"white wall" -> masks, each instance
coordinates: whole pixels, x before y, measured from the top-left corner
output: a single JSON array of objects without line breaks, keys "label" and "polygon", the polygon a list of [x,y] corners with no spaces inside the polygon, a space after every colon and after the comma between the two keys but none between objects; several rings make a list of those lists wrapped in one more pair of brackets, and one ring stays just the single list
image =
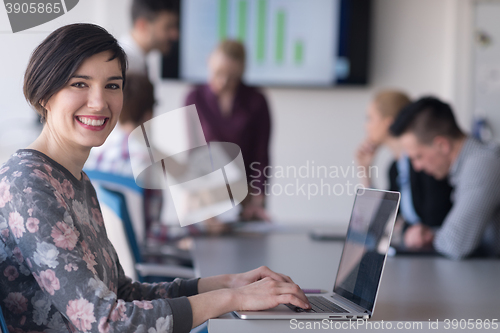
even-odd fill
[{"label": "white wall", "polygon": [[[470,121],[469,57],[470,19],[471,0],[374,0],[372,43],[371,83],[368,87],[352,88],[305,89],[265,88],[272,110],[273,125],[272,146],[272,165],[277,166],[294,166],[298,169],[307,163],[329,167],[334,166],[352,172],[354,151],[363,138],[363,125],[365,108],[375,90],[390,87],[402,88],[415,97],[425,94],[433,94],[452,102],[456,109],[460,123],[468,130]],[[283,194],[269,197],[269,211],[277,221],[291,223],[345,223],[349,217],[353,197],[347,194],[347,182],[357,183],[356,177],[349,176],[323,179],[332,186],[340,183],[344,191],[343,195],[316,195],[308,200],[307,196],[299,195],[288,196]],[[11,117],[30,118],[30,112],[22,96],[22,75],[30,52],[48,33],[21,33],[13,35],[5,32],[0,34],[2,49],[0,56],[1,75],[0,80],[0,114],[1,124]],[[53,22],[34,29],[36,31],[52,31],[56,26],[77,21],[89,21],[102,24],[112,33],[118,36],[127,31],[129,25],[128,8],[130,0],[88,0],[80,2],[73,11]],[[157,93],[160,104],[158,112],[165,112],[182,106],[184,97],[189,87],[179,82],[157,82]],[[386,185],[385,168],[389,160],[388,152],[382,152],[378,158],[379,177],[375,183],[383,189]],[[290,183],[295,189],[297,178],[272,179],[275,192]],[[321,178],[297,179],[314,191],[314,184],[320,185]],[[10,31],[9,25],[5,24],[6,15],[2,6],[0,10],[0,31]],[[8,138],[2,140],[6,151],[21,143]],[[157,57],[153,54],[150,68],[154,70]],[[336,190],[340,192],[341,188],[338,184]]]}]

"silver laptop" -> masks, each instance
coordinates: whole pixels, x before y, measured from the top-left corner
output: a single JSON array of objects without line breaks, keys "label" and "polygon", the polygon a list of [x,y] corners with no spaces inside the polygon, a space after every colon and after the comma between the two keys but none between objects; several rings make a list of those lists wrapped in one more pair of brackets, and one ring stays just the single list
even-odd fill
[{"label": "silver laptop", "polygon": [[245,319],[336,319],[344,320],[351,319],[367,319],[372,316],[386,258],[399,205],[400,193],[369,189],[359,189],[356,194],[342,254],[339,265],[337,275],[332,292],[325,294],[306,295],[312,306],[312,310],[304,310],[291,305],[281,305],[265,311],[243,311],[235,312],[238,317]]}]

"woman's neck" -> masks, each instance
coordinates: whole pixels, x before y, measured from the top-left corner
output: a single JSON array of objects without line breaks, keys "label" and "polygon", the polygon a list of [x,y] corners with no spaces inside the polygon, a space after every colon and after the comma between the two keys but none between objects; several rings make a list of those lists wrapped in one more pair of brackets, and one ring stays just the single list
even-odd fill
[{"label": "woman's neck", "polygon": [[81,180],[81,173],[84,165],[90,153],[90,149],[70,147],[61,143],[57,138],[54,138],[46,125],[39,137],[31,144],[26,148],[36,150],[46,155],[67,169],[76,179]]},{"label": "woman's neck", "polygon": [[223,116],[227,117],[231,115],[233,105],[234,101],[235,91],[227,91],[219,94],[217,97],[220,110]]}]

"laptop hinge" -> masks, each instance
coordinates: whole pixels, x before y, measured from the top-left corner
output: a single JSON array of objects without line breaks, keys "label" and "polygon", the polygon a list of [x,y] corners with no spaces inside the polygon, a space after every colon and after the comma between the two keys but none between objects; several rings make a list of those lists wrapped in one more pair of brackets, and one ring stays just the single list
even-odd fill
[{"label": "laptop hinge", "polygon": [[331,294],[330,296],[338,302],[345,306],[348,310],[360,313],[366,313],[371,316],[371,311],[368,310],[351,301],[340,295],[333,292],[332,296]]}]

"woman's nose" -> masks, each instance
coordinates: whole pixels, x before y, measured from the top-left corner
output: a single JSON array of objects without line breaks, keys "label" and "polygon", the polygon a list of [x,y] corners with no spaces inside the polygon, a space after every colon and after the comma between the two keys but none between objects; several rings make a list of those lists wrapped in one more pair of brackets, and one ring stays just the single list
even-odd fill
[{"label": "woman's nose", "polygon": [[98,111],[105,109],[107,106],[107,102],[106,102],[104,89],[96,88],[94,88],[89,91],[88,100],[87,104],[89,108]]}]

